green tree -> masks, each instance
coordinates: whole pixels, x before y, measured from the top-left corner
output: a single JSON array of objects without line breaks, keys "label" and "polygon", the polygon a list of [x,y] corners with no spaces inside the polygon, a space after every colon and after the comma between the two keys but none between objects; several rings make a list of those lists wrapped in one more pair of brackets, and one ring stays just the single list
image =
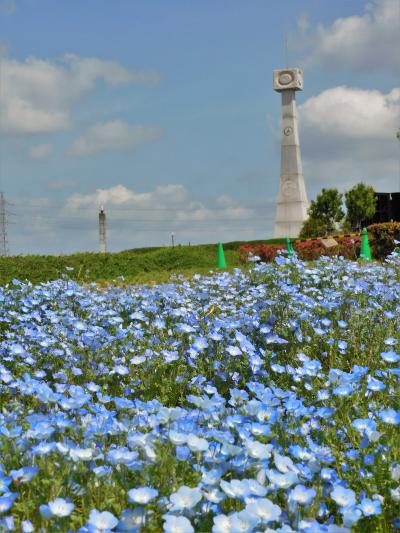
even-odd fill
[{"label": "green tree", "polygon": [[324,236],[328,231],[328,227],[325,222],[318,219],[314,219],[309,216],[305,222],[304,222],[299,235],[299,239],[314,238]]},{"label": "green tree", "polygon": [[304,223],[300,233],[300,238],[317,237],[325,234],[328,232],[333,231],[336,225],[343,219],[344,215],[342,208],[342,202],[343,196],[336,188],[328,189],[323,188],[318,196],[313,200],[312,200],[308,210],[308,218]]},{"label": "green tree", "polygon": [[376,206],[377,200],[373,186],[368,186],[361,182],[345,193],[345,202],[347,211],[345,224],[351,227],[353,230],[360,231],[363,222],[373,217],[376,211]]}]

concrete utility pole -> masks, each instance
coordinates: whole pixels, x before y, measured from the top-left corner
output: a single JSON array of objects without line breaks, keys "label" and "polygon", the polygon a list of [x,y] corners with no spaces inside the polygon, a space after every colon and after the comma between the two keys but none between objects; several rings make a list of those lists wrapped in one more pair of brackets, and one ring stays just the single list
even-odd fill
[{"label": "concrete utility pole", "polygon": [[6,204],[4,193],[0,191],[0,256],[7,256],[9,252],[8,246],[7,231],[7,227],[8,221],[7,217]]},{"label": "concrete utility pole", "polygon": [[273,87],[275,91],[282,93],[282,114],[281,127],[282,133],[281,152],[280,188],[278,196],[274,237],[297,237],[303,223],[307,217],[308,201],[304,181],[301,158],[299,139],[295,91],[303,89],[303,75],[300,68],[273,70]]},{"label": "concrete utility pole", "polygon": [[100,253],[106,253],[106,217],[103,206],[100,208],[99,215],[99,249]]}]

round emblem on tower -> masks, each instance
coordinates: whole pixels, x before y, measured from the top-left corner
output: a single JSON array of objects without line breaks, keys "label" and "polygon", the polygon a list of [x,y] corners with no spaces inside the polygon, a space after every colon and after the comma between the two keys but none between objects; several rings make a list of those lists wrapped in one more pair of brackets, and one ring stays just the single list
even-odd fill
[{"label": "round emblem on tower", "polygon": [[290,180],[292,179],[286,179],[282,185],[282,192],[285,197],[291,197],[295,195],[296,195],[298,189],[296,181]]},{"label": "round emblem on tower", "polygon": [[293,128],[289,126],[285,127],[283,131],[285,136],[288,136],[293,133]]},{"label": "round emblem on tower", "polygon": [[279,83],[282,85],[287,85],[291,83],[294,79],[293,73],[289,71],[283,71],[279,76]]}]

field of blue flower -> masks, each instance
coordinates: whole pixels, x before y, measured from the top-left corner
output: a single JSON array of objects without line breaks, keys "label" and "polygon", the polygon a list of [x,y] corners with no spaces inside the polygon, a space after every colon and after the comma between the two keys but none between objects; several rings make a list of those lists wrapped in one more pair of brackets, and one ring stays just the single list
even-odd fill
[{"label": "field of blue flower", "polygon": [[392,255],[385,264],[348,262],[340,259],[322,259],[312,265],[280,256],[275,264],[255,264],[250,270],[179,279],[153,287],[142,286],[97,288],[94,284],[85,287],[66,279],[35,285],[14,282],[0,288],[0,531],[95,532],[239,533],[254,532],[388,532],[400,527],[400,405],[398,384],[400,375],[400,256]]}]

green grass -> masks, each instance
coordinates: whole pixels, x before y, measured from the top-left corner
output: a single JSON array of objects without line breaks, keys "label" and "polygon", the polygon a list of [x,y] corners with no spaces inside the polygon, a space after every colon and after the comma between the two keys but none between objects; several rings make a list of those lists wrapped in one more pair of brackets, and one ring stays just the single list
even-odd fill
[{"label": "green grass", "polygon": [[[205,274],[216,267],[217,245],[213,244],[202,245],[132,249],[116,253],[101,254],[97,253],[79,253],[62,256],[51,256],[35,255],[4,257],[0,257],[0,284],[5,284],[16,278],[22,281],[28,280],[33,283],[43,282],[60,278],[66,271],[66,267],[73,267],[73,270],[68,272],[70,278],[83,282],[108,282],[117,278],[123,276],[126,282],[145,283],[167,281],[172,274],[180,274],[189,277],[196,273]],[[241,265],[239,258],[239,246],[246,243],[238,241],[224,243],[225,256],[230,270]],[[268,241],[249,241],[248,244],[276,243],[284,241],[278,239],[272,239]]]}]

